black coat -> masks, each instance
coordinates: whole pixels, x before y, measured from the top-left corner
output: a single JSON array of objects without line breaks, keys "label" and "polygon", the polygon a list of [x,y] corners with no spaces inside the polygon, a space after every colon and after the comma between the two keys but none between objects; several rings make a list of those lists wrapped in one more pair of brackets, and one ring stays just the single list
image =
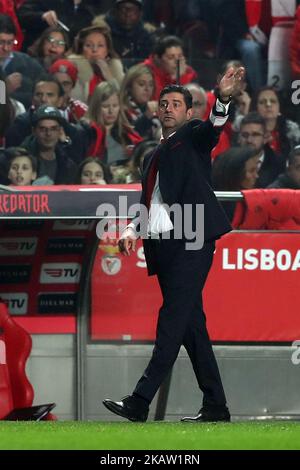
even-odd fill
[{"label": "black coat", "polygon": [[111,32],[114,48],[120,57],[124,65],[128,68],[133,65],[146,59],[151,53],[153,45],[153,36],[146,30],[142,21],[139,22],[135,27],[130,30],[125,29],[117,22],[113,16],[110,13],[105,16],[105,20],[111,28]]},{"label": "black coat", "polygon": [[[77,166],[71,158],[67,154],[62,146],[57,145],[55,149],[57,169],[56,170],[56,176],[54,182],[55,185],[62,185],[75,184],[76,180],[77,172]],[[34,136],[28,136],[22,144],[22,147],[26,149],[29,153],[37,158],[37,169],[38,177],[45,176],[39,172],[40,167],[39,148],[38,142]]]},{"label": "black coat", "polygon": [[[231,226],[211,187],[211,161],[210,152],[218,141],[219,131],[209,120],[204,122],[195,119],[184,125],[158,149],[158,155],[159,187],[164,203],[170,206],[176,203],[180,205],[183,211],[185,203],[192,207],[192,229],[196,230],[196,223],[195,216],[196,204],[204,204],[204,240],[209,241],[217,239],[231,230]],[[149,170],[153,158],[156,150],[144,161],[144,169],[143,173],[141,203],[146,205],[146,183]],[[144,248],[149,274],[153,274],[155,270],[152,260],[151,241],[144,239]],[[184,241],[191,241],[184,237],[184,228],[182,232]]]},{"label": "black coat", "polygon": [[264,159],[262,164],[259,170],[259,175],[255,185],[258,188],[265,188],[272,183],[285,168],[285,163],[283,158],[278,156],[271,148],[267,143],[264,148]]}]

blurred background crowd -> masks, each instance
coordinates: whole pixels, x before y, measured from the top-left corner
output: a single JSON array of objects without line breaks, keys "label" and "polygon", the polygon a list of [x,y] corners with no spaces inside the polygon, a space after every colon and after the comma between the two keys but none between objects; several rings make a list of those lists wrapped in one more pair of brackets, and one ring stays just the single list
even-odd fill
[{"label": "blurred background crowd", "polygon": [[162,88],[169,83],[179,83],[188,87],[193,97],[193,118],[207,119],[216,98],[220,78],[229,66],[245,66],[246,74],[241,93],[232,100],[229,119],[212,154],[213,170],[212,183],[215,190],[234,190],[257,188],[283,188],[300,189],[300,112],[300,6],[294,0],[15,0],[0,0],[0,79],[5,83],[0,108],[0,183],[6,185],[103,184],[140,183],[140,169],[144,156],[153,150],[162,135],[157,113],[158,97]]}]

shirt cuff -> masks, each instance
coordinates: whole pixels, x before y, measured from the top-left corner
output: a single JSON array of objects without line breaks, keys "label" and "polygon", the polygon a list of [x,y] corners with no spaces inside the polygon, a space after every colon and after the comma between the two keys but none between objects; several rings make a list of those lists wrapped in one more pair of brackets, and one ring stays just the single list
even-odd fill
[{"label": "shirt cuff", "polygon": [[226,103],[222,103],[218,98],[212,110],[211,111],[209,118],[212,123],[214,127],[220,127],[224,126],[229,116],[228,111],[229,113],[229,110],[230,102]]},{"label": "shirt cuff", "polygon": [[216,111],[222,113],[226,115],[229,113],[229,108],[231,101],[230,101],[227,103],[223,103],[217,98],[215,103]]},{"label": "shirt cuff", "polygon": [[128,224],[124,230],[124,231],[128,229],[132,229],[133,230],[136,237],[138,237],[135,224],[132,222]]}]

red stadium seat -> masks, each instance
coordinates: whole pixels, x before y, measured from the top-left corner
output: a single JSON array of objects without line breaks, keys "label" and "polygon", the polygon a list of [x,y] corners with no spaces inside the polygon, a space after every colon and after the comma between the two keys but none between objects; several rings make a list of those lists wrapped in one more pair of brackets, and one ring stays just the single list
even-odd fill
[{"label": "red stadium seat", "polygon": [[260,189],[245,190],[241,191],[244,197],[243,201],[237,203],[232,224],[235,229],[246,230],[292,230],[300,231],[300,191],[289,189]]},{"label": "red stadium seat", "polygon": [[[25,368],[27,360],[31,351],[32,343],[31,336],[21,327],[17,324],[9,314],[7,307],[3,302],[0,302],[0,419],[2,419],[9,413],[17,408],[26,408],[32,406],[34,395],[34,390],[26,375]],[[55,417],[49,413],[46,419],[55,419]]]}]

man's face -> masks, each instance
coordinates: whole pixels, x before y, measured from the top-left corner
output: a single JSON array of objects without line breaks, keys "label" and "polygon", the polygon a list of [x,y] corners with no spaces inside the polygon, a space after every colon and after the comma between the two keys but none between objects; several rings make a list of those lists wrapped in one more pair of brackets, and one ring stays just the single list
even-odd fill
[{"label": "man's face", "polygon": [[63,97],[59,96],[59,90],[58,85],[54,82],[45,82],[41,81],[36,84],[32,100],[33,104],[36,108],[42,105],[46,104],[50,106],[56,107],[58,108],[62,106],[63,101]]},{"label": "man's face", "polygon": [[172,46],[168,48],[167,48],[161,57],[155,56],[158,63],[162,70],[167,73],[172,77],[176,76],[177,68],[177,64],[179,60],[180,62],[180,66],[185,66],[185,59],[183,51],[181,47],[177,46]]},{"label": "man's face", "polygon": [[33,131],[33,133],[37,140],[41,150],[48,151],[54,149],[58,142],[60,135],[61,131],[61,127],[59,123],[55,120],[51,119],[41,119],[37,124]]},{"label": "man's face", "polygon": [[117,20],[124,29],[129,30],[133,29],[140,20],[141,16],[141,8],[137,5],[133,3],[128,1],[129,2],[123,2],[119,5],[117,6],[116,10],[116,14]]},{"label": "man's face", "polygon": [[0,59],[4,60],[8,57],[13,50],[15,38],[15,34],[0,33]]},{"label": "man's face", "polygon": [[263,150],[264,146],[267,141],[266,135],[264,129],[262,125],[253,123],[242,125],[240,131],[238,139],[241,146],[248,146],[256,150],[258,156]]},{"label": "man's face", "polygon": [[180,127],[187,121],[191,119],[192,113],[191,109],[187,110],[183,95],[177,92],[172,92],[162,96],[160,100],[159,105],[158,115],[162,125],[163,130],[176,131]]},{"label": "man's face", "polygon": [[299,189],[300,189],[300,155],[296,156],[292,164],[289,165],[287,172],[290,178],[295,182]]}]

